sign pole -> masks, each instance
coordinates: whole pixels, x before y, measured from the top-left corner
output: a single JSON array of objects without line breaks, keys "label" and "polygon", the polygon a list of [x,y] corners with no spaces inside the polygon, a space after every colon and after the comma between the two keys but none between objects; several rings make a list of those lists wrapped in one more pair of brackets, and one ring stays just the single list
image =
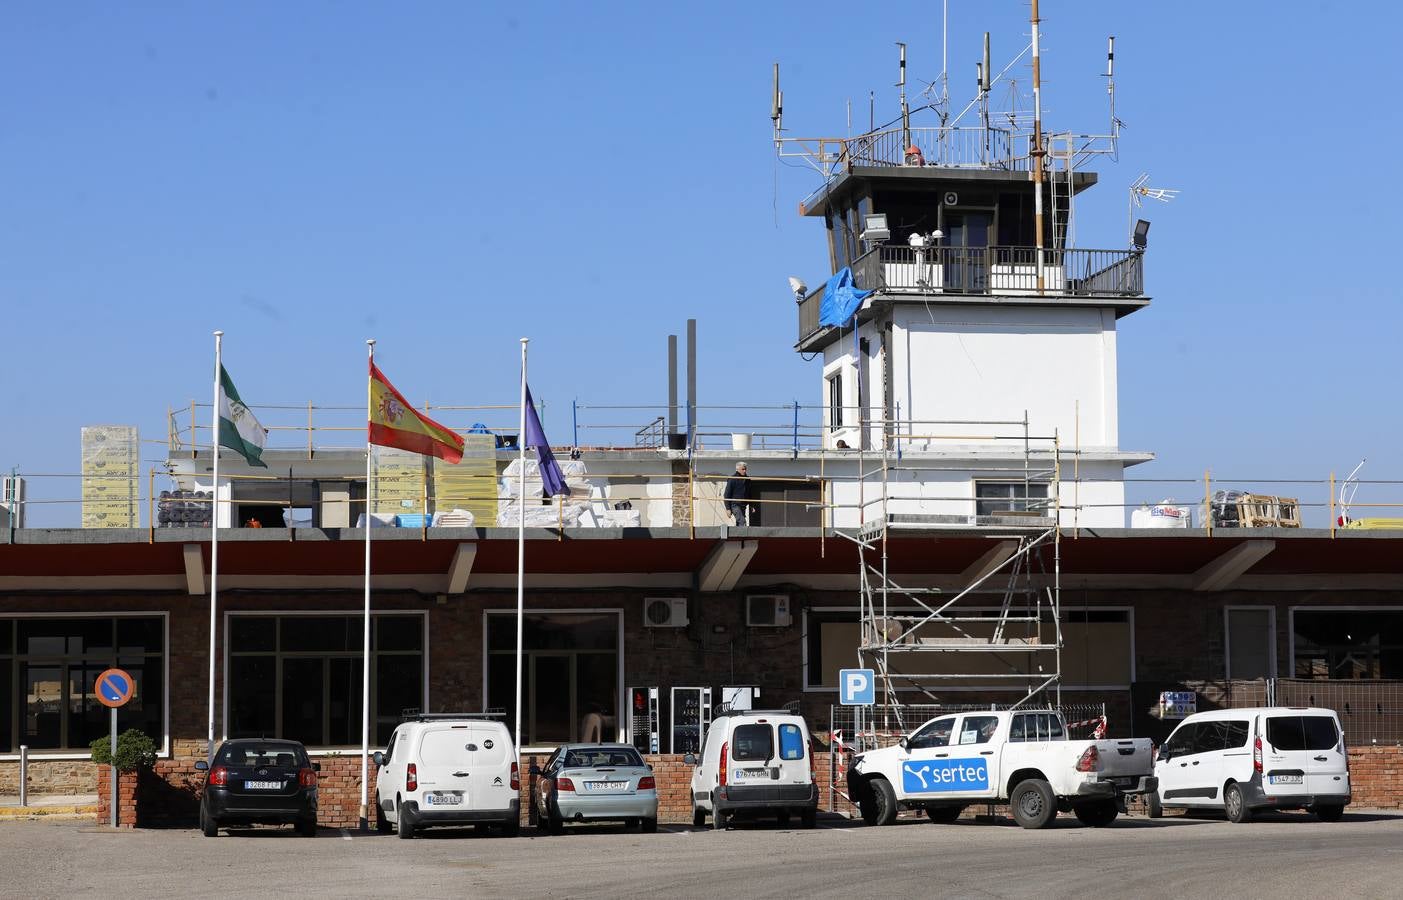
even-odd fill
[{"label": "sign pole", "polygon": [[117,753],[117,706],[110,709],[111,788],[111,824],[114,829],[119,827],[119,776],[116,757]]}]

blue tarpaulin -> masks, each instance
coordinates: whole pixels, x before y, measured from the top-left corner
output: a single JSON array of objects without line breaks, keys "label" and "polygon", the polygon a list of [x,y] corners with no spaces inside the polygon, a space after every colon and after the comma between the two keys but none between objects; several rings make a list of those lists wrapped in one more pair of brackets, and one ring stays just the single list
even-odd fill
[{"label": "blue tarpaulin", "polygon": [[824,290],[820,305],[819,324],[825,326],[840,326],[848,323],[866,298],[873,292],[860,290],[854,284],[852,271],[849,267],[845,267],[830,278]]}]

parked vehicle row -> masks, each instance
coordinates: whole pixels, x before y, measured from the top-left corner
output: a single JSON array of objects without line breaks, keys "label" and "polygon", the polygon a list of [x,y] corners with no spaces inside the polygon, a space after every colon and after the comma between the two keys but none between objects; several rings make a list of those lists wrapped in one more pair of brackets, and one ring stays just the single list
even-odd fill
[{"label": "parked vehicle row", "polygon": [[[1351,798],[1345,743],[1336,713],[1327,709],[1255,708],[1198,713],[1185,719],[1155,755],[1149,739],[1071,740],[1061,714],[1051,710],[961,712],[932,718],[890,747],[855,754],[848,769],[847,788],[866,825],[892,825],[901,809],[921,810],[935,823],[953,822],[970,803],[1007,802],[1021,827],[1046,828],[1060,812],[1070,812],[1088,826],[1111,825],[1131,797],[1144,794],[1150,817],[1160,817],[1164,808],[1222,809],[1232,822],[1244,822],[1258,809],[1308,809],[1324,821],[1338,821]],[[372,755],[376,770],[376,830],[409,839],[426,827],[477,825],[515,836],[520,830],[520,776],[517,751],[505,724],[492,715],[428,714],[411,717],[396,728],[385,750]],[[812,736],[803,717],[783,710],[720,712],[713,720],[700,754],[683,757],[694,768],[689,785],[694,825],[722,828],[741,818],[773,817],[783,824],[796,817],[804,828],[815,827],[819,797]],[[541,831],[558,835],[568,823],[616,821],[648,833],[657,829],[659,794],[654,770],[631,744],[573,743],[559,746],[539,769],[532,799]],[[297,742],[247,738],[223,743],[208,771],[200,808],[200,826],[208,837],[230,824],[292,823],[300,834],[316,834],[317,766]]]}]

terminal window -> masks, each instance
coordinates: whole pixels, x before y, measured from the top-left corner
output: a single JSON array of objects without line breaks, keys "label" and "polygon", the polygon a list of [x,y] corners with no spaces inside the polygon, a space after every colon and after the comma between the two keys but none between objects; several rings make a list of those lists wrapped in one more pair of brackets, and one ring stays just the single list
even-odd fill
[{"label": "terminal window", "polygon": [[[300,741],[310,747],[351,747],[360,745],[362,713],[363,618],[358,615],[233,615],[229,617],[228,737],[274,737]],[[420,614],[377,614],[372,616],[371,667],[371,743],[383,747],[405,710],[423,708],[424,650],[424,617]]]},{"label": "terminal window", "polygon": [[0,618],[0,752],[15,752],[22,743],[32,750],[87,751],[92,740],[109,734],[110,713],[98,701],[94,690],[97,676],[105,669],[119,667],[130,673],[137,683],[133,699],[118,712],[118,729],[140,728],[159,744],[164,742],[165,677],[164,673],[165,617],[159,616],[57,618],[43,617]]}]

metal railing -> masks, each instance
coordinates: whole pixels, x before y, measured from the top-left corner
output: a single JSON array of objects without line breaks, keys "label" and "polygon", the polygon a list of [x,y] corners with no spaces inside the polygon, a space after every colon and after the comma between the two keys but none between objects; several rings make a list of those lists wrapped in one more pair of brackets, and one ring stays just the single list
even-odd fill
[{"label": "metal railing", "polygon": [[[941,246],[922,248],[897,245],[884,245],[872,248],[850,263],[858,289],[936,294],[1017,296],[1038,294],[1038,251],[1031,247],[963,247]],[[1042,258],[1043,293],[1053,297],[1137,297],[1144,294],[1143,252],[1133,250],[1071,249],[1043,249]],[[818,289],[799,302],[799,341],[820,330],[819,315],[823,289]]]}]

